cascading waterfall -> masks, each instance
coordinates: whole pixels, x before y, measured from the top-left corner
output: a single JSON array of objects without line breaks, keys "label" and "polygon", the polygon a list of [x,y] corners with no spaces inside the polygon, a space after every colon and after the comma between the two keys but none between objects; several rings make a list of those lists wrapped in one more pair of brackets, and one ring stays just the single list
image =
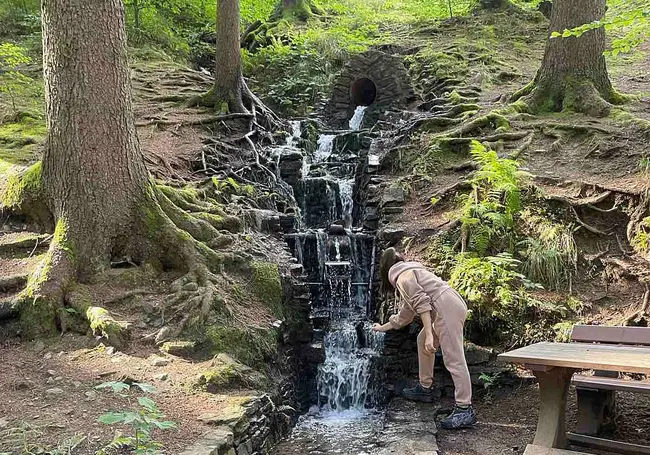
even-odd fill
[{"label": "cascading waterfall", "polygon": [[296,146],[297,139],[301,138],[301,120],[293,120],[289,122],[291,127],[291,134],[287,137],[286,141],[286,145],[290,147]]},{"label": "cascading waterfall", "polygon": [[[359,417],[367,412],[374,374],[374,359],[381,354],[383,335],[372,331],[369,319],[371,305],[375,241],[374,236],[353,227],[354,191],[356,166],[350,162],[350,152],[343,147],[337,150],[337,135],[322,134],[317,141],[318,147],[309,160],[305,157],[303,163],[302,178],[297,185],[297,196],[306,230],[286,236],[295,256],[303,265],[310,289],[313,325],[325,331],[321,340],[326,360],[319,365],[316,381],[319,412],[320,416],[345,415],[349,417]],[[366,107],[359,107],[350,123],[351,129],[359,130]],[[301,128],[292,124],[296,136]],[[288,140],[288,144],[296,143]]]},{"label": "cascading waterfall", "polygon": [[356,131],[360,130],[362,123],[364,118],[365,112],[368,106],[363,106],[359,105],[361,106],[357,106],[353,115],[349,122],[349,129]]}]

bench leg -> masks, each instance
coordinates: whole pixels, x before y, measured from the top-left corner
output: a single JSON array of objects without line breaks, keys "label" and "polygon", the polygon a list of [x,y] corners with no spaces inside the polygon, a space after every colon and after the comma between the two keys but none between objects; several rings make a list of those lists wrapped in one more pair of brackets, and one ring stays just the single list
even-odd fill
[{"label": "bench leg", "polygon": [[591,435],[595,435],[599,433],[603,424],[605,415],[611,415],[614,405],[615,392],[612,391],[578,388],[576,391],[577,395],[578,415],[576,432],[580,434]]},{"label": "bench leg", "polygon": [[533,371],[539,382],[540,394],[540,409],[537,430],[533,445],[551,448],[566,448],[565,412],[567,395],[571,378],[574,371],[571,369],[558,367],[547,371]]}]

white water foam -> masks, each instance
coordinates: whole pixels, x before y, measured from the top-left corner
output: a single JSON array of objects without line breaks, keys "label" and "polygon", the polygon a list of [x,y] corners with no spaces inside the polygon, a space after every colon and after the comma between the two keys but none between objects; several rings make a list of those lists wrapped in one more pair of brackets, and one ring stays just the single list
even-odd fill
[{"label": "white water foam", "polygon": [[314,154],[314,162],[317,163],[323,162],[327,160],[331,154],[333,150],[335,135],[326,135],[324,134],[319,136],[317,143],[318,144],[318,148]]},{"label": "white water foam", "polygon": [[342,211],[342,217],[345,223],[345,228],[350,228],[352,225],[353,194],[353,186],[354,180],[347,181],[345,180],[339,180],[339,195],[341,203]]},{"label": "white water foam", "polygon": [[349,129],[356,131],[360,129],[364,118],[365,112],[368,106],[357,106],[353,115],[349,122]]},{"label": "white water foam", "polygon": [[301,138],[301,121],[297,120],[289,121],[291,128],[291,134],[287,137],[286,141],[286,145],[292,147],[296,146],[297,139]]}]

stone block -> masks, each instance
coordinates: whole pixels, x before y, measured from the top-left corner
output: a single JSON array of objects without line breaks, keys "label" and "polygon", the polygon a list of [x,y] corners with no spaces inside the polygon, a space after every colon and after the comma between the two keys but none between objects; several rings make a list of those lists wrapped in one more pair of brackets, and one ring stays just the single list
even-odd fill
[{"label": "stone block", "polygon": [[468,365],[476,365],[483,364],[487,363],[496,358],[496,355],[493,349],[481,347],[470,342],[465,342],[465,352],[466,360]]}]

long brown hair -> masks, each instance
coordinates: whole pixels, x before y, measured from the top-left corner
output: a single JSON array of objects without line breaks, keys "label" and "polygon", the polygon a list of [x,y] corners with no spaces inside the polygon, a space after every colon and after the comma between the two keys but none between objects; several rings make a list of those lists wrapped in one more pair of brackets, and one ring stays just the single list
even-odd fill
[{"label": "long brown hair", "polygon": [[393,287],[389,280],[389,271],[392,266],[399,262],[403,262],[404,258],[396,249],[391,247],[385,250],[382,254],[380,260],[379,272],[381,281],[381,291],[384,295],[388,292],[393,289]]}]

